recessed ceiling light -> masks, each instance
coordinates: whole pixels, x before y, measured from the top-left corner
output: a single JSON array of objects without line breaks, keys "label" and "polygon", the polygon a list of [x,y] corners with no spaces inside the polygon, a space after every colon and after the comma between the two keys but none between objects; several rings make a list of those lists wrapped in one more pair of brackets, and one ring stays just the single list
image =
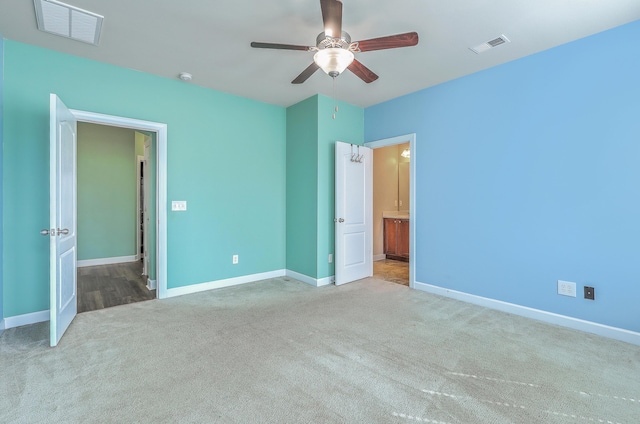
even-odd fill
[{"label": "recessed ceiling light", "polygon": [[187,82],[192,80],[192,75],[189,73],[185,72],[181,72],[178,76],[182,81],[187,81]]},{"label": "recessed ceiling light", "polygon": [[469,47],[474,53],[479,54],[493,48],[506,43],[508,43],[511,41],[504,35],[500,35],[500,36],[474,47]]},{"label": "recessed ceiling light", "polygon": [[102,24],[105,17],[55,0],[34,0],[37,23],[39,30],[75,40],[95,45],[98,45],[100,39]]}]

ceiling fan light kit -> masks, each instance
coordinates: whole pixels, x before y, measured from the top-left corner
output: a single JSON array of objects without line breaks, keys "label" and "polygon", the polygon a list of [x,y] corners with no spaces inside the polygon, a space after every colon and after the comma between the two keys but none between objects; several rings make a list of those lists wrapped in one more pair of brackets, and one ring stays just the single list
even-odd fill
[{"label": "ceiling fan light kit", "polygon": [[257,42],[252,42],[250,47],[259,48],[308,51],[306,52],[314,52],[314,62],[293,80],[292,84],[299,84],[304,82],[320,68],[328,75],[335,78],[347,69],[349,70],[366,83],[370,83],[378,79],[378,76],[355,58],[355,53],[378,50],[415,46],[418,42],[418,34],[414,32],[405,33],[365,40],[352,42],[349,34],[342,30],[342,1],[336,0],[320,0],[325,32],[320,33],[316,39],[316,46],[307,46]]},{"label": "ceiling fan light kit", "polygon": [[352,63],[355,58],[354,54],[349,50],[338,48],[327,48],[319,51],[314,56],[314,61],[325,73],[334,78],[340,74]]}]

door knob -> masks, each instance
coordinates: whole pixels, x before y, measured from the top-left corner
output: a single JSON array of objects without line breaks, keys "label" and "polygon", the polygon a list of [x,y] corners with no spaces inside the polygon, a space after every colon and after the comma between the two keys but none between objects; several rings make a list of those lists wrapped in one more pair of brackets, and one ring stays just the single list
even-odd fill
[{"label": "door knob", "polygon": [[67,235],[69,234],[69,230],[67,229],[62,229],[62,230],[58,228],[57,231],[57,235]]},{"label": "door knob", "polygon": [[344,222],[344,219],[342,218],[338,218],[340,219],[334,219],[334,223],[335,222],[341,223]]},{"label": "door knob", "polygon": [[46,236],[50,234],[50,231],[48,229],[44,229],[40,231],[40,234],[44,236]]}]

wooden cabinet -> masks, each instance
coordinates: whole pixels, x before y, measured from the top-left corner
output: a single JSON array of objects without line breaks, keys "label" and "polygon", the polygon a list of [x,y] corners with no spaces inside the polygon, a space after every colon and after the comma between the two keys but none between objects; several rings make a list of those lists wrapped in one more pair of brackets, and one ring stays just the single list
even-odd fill
[{"label": "wooden cabinet", "polygon": [[407,219],[384,218],[384,252],[387,258],[392,259],[405,261],[409,261],[409,220]]}]

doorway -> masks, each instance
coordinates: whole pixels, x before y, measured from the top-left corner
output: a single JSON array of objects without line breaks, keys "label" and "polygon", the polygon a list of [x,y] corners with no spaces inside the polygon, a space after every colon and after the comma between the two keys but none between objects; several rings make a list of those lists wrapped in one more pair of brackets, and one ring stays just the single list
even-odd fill
[{"label": "doorway", "polygon": [[[70,111],[79,123],[87,123],[134,130],[148,136],[144,142],[145,160],[144,172],[146,184],[147,202],[146,214],[144,220],[147,237],[143,244],[147,252],[143,259],[142,265],[147,267],[149,273],[155,269],[155,279],[147,279],[146,283],[149,290],[155,290],[154,298],[167,298],[167,283],[166,279],[167,271],[167,213],[166,209],[167,187],[167,124],[160,123],[72,109]],[[156,234],[155,240],[149,238],[148,234]],[[150,143],[150,139],[154,140],[155,144]]]},{"label": "doorway", "polygon": [[415,212],[415,133],[366,143],[365,146],[372,148],[374,157],[373,178],[373,263],[374,277],[413,287],[415,263],[415,223],[413,219]]},{"label": "doorway", "polygon": [[149,210],[156,210],[156,196],[152,191],[144,188],[156,186],[145,170],[145,163],[153,161],[151,145],[155,134],[146,134],[127,128],[82,122],[78,122],[77,127],[77,269],[77,308],[79,313],[156,298],[155,287],[156,269],[149,266],[149,246],[155,245],[156,235],[155,228],[149,225]]}]

